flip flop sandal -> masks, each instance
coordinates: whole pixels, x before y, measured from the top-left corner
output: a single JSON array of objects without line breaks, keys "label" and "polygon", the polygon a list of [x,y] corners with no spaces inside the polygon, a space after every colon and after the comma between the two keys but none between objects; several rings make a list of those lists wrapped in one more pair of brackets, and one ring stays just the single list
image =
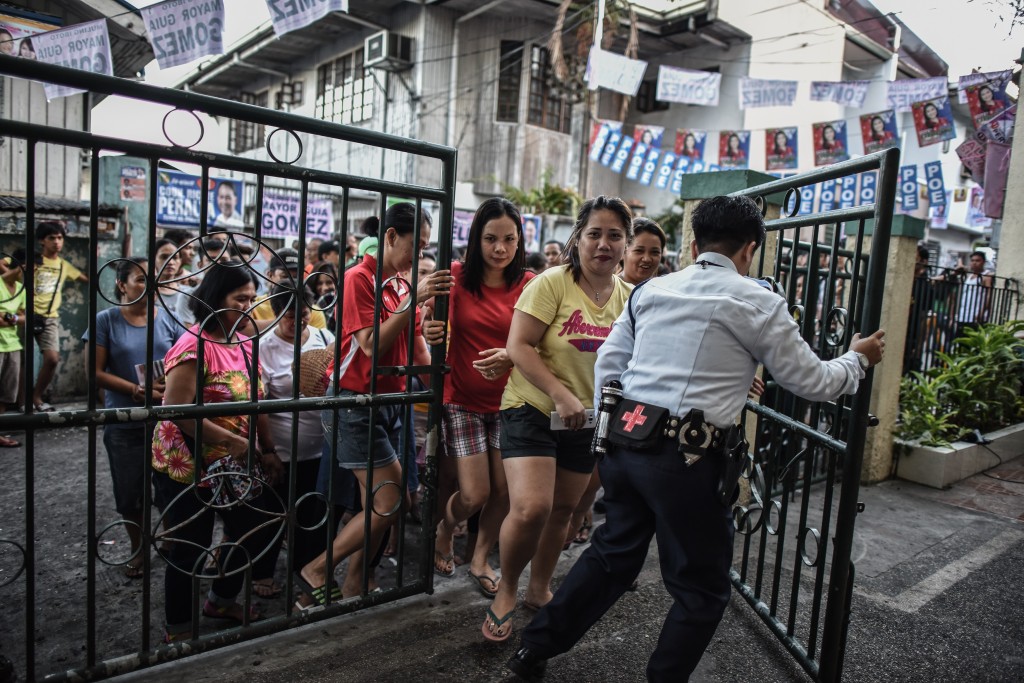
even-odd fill
[{"label": "flip flop sandal", "polygon": [[590,534],[592,527],[592,523],[584,521],[581,525],[573,540],[573,543],[582,544],[589,542],[590,538]]},{"label": "flip flop sandal", "polygon": [[17,448],[21,446],[21,443],[16,440],[10,438],[6,436],[0,436],[0,448]]},{"label": "flip flop sandal", "polygon": [[254,580],[251,583],[252,592],[262,598],[272,598],[281,594],[283,589],[280,585],[276,584],[273,578]]},{"label": "flip flop sandal", "polygon": [[129,563],[124,564],[121,568],[124,576],[131,579],[139,579],[144,577],[144,568],[142,563],[135,565]]},{"label": "flip flop sandal", "polygon": [[528,600],[524,599],[522,603],[523,607],[529,610],[536,612],[540,611],[545,605],[540,605],[532,602]]},{"label": "flip flop sandal", "polygon": [[[243,624],[243,620],[230,611],[237,603],[227,606],[217,606],[209,600],[205,600],[202,611],[204,616],[208,618],[232,621],[239,624]],[[249,623],[261,620],[263,617],[262,613],[254,606],[250,606],[249,613]]]},{"label": "flip flop sandal", "polygon": [[[478,575],[468,571],[468,576],[476,582],[481,593],[486,597],[492,599],[496,596],[498,587],[498,581],[501,579],[493,579],[488,576],[482,574]],[[491,585],[489,588],[487,584]]]},{"label": "flip flop sandal", "polygon": [[44,401],[33,405],[35,412],[53,412],[55,411],[54,407],[50,404]]},{"label": "flip flop sandal", "polygon": [[[296,586],[304,593],[310,596],[316,606],[322,606],[327,604],[327,596],[326,585],[314,588],[309,582],[304,579],[299,571],[293,572],[293,578]],[[337,602],[343,599],[341,589],[336,582],[332,582],[330,589],[330,598],[332,602]]]},{"label": "flip flop sandal", "polygon": [[500,630],[503,625],[510,620],[515,611],[515,607],[511,610],[503,617],[499,619],[489,606],[486,611],[487,616],[481,627],[482,635],[489,641],[499,643],[508,640],[512,633],[512,629],[511,624],[503,635],[497,635],[488,628],[488,623],[492,623],[496,630]]},{"label": "flip flop sandal", "polygon": [[[450,577],[455,573],[454,562],[454,552],[448,555],[444,555],[439,551],[435,550],[434,555],[434,573],[443,577]],[[449,566],[447,570],[442,570],[438,565],[439,558],[442,562],[449,563]]]}]

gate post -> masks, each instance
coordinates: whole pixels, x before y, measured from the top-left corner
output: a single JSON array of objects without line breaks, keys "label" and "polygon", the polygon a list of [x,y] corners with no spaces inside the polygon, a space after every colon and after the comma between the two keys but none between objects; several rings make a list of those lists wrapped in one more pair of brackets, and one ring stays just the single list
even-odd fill
[{"label": "gate post", "polygon": [[[885,372],[875,373],[871,393],[870,404],[878,421],[877,426],[869,430],[866,435],[861,473],[861,482],[875,483],[888,478],[892,473],[893,450],[893,434],[899,410],[899,395],[909,315],[918,242],[924,237],[925,220],[905,215],[893,215],[891,224],[892,230],[886,268],[886,295],[882,303],[880,327],[886,331],[886,345]],[[870,252],[874,223],[872,219],[866,222],[864,232],[864,251]],[[856,239],[857,225],[847,223],[846,234]],[[868,334],[874,330],[856,330]]]}]

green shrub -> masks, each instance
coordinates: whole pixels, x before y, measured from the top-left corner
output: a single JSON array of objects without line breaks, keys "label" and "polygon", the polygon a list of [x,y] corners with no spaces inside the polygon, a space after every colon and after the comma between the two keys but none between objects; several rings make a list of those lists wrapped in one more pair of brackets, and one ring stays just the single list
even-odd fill
[{"label": "green shrub", "polygon": [[1014,321],[999,325],[985,325],[968,329],[954,342],[952,352],[938,354],[942,364],[923,373],[915,372],[902,380],[900,396],[900,423],[895,431],[898,438],[928,446],[945,446],[976,429],[986,432],[1017,422],[1024,414],[1024,402],[1021,398],[1022,373],[1024,369],[1024,341],[1015,335],[1024,330],[1024,321]]}]

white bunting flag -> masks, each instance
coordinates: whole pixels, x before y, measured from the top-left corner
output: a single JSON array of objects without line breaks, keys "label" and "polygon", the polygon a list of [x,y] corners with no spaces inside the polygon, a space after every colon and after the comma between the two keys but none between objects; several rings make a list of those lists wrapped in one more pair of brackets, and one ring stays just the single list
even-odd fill
[{"label": "white bunting flag", "polygon": [[313,23],[322,18],[331,12],[348,12],[348,0],[266,0],[275,34],[280,36]]},{"label": "white bunting flag", "polygon": [[661,65],[659,69],[657,82],[656,97],[657,101],[707,106],[718,106],[721,78],[721,74],[703,71],[696,71]]},{"label": "white bunting flag", "polygon": [[590,89],[604,88],[633,97],[637,93],[647,67],[647,61],[631,59],[622,55],[606,51],[595,46],[590,51],[588,74],[588,81]]},{"label": "white bunting flag", "polygon": [[948,84],[946,77],[939,77],[928,79],[905,79],[888,82],[888,90],[887,94],[888,108],[901,112],[911,111],[911,105],[916,102],[942,97],[947,94]]},{"label": "white bunting flag", "polygon": [[[94,21],[75,25],[67,28],[38,34],[33,37],[37,59],[46,63],[73,68],[100,74],[113,75],[109,35],[105,18]],[[47,100],[73,95],[85,91],[69,87],[44,83],[44,89]]]},{"label": "white bunting flag", "polygon": [[148,35],[160,68],[165,69],[186,64],[206,56],[223,54],[224,5],[222,0],[167,0],[167,1],[141,9]]},{"label": "white bunting flag", "polygon": [[798,82],[785,80],[769,80],[744,77],[740,79],[740,109],[746,109],[768,107],[789,107],[793,106],[796,96]]},{"label": "white bunting flag", "polygon": [[863,106],[870,81],[829,82],[825,81],[812,81],[810,85],[810,97],[811,101],[832,102],[846,106],[859,108]]}]

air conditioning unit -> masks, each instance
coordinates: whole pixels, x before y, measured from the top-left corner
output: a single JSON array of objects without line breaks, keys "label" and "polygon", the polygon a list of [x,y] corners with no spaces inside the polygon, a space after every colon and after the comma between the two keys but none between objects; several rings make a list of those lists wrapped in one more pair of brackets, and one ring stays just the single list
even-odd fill
[{"label": "air conditioning unit", "polygon": [[366,38],[364,45],[364,66],[376,68],[388,71],[403,71],[412,67],[412,39],[406,36],[391,33],[387,31],[381,31]]}]

